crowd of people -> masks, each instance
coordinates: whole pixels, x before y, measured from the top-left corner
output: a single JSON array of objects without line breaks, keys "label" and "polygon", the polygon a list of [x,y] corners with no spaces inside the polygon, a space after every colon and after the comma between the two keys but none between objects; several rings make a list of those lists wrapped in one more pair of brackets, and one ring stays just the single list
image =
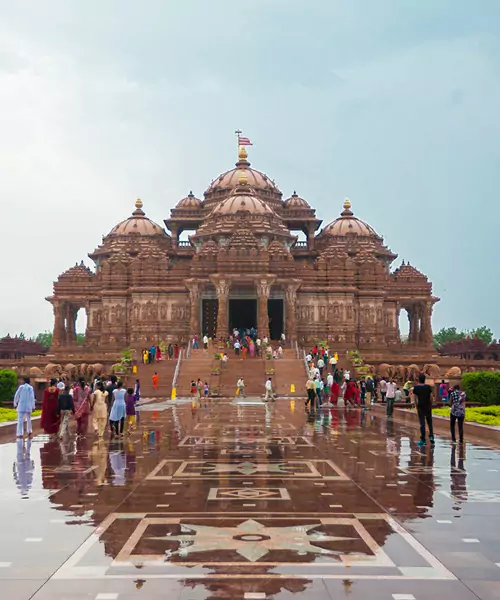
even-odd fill
[{"label": "crowd of people", "polygon": [[148,348],[143,348],[141,352],[141,360],[143,364],[153,364],[165,359],[170,360],[177,360],[179,356],[179,345],[170,343],[162,349],[161,345],[152,345]]},{"label": "crowd of people", "polygon": [[[420,439],[418,443],[422,446],[426,444],[426,425],[429,432],[429,440],[432,446],[434,442],[432,411],[434,388],[426,382],[426,375],[421,373],[416,381],[406,381],[402,386],[391,377],[364,376],[356,380],[347,369],[338,368],[338,353],[330,353],[328,349],[314,346],[306,357],[308,369],[308,378],[305,386],[307,397],[305,404],[306,410],[326,412],[339,405],[341,399],[345,407],[358,407],[367,411],[370,406],[379,402],[386,405],[386,414],[388,418],[393,419],[395,403],[402,402],[413,405],[418,413],[420,428]],[[439,387],[439,396],[443,403],[451,402],[450,425],[452,441],[456,443],[456,427],[458,424],[459,442],[463,444],[463,425],[465,418],[466,395],[458,384],[452,387],[443,380]]]},{"label": "crowd of people", "polygon": [[[222,347],[226,349],[225,355],[229,350],[233,350],[236,357],[240,357],[244,359],[249,358],[261,357],[278,359],[283,357],[284,349],[286,342],[286,334],[282,333],[277,345],[273,348],[270,339],[266,336],[260,337],[256,328],[254,327],[248,329],[242,329],[234,328],[229,336],[214,341],[205,334],[202,339],[203,349],[208,350],[210,346],[216,343],[218,350]],[[192,340],[193,349],[200,349],[200,342],[196,334]]]},{"label": "crowd of people", "polygon": [[[40,424],[47,435],[62,438],[70,435],[70,424],[73,419],[76,424],[76,436],[83,438],[87,435],[90,422],[94,433],[99,438],[103,438],[107,429],[112,437],[124,437],[125,422],[127,422],[127,434],[131,434],[136,427],[138,412],[137,405],[140,399],[140,382],[137,378],[134,386],[126,389],[121,381],[114,375],[107,380],[97,378],[89,385],[83,378],[71,385],[53,378],[44,391]],[[28,437],[32,436],[31,414],[35,408],[35,393],[27,377],[14,396],[14,406],[18,412],[17,435],[18,440],[24,437],[24,422]]]}]

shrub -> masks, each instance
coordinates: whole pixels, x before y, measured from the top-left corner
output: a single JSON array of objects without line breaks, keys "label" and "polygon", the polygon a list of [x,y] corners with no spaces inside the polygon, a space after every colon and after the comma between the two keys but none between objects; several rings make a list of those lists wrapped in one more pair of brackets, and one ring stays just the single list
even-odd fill
[{"label": "shrub", "polygon": [[462,377],[461,386],[467,395],[467,399],[471,402],[475,402],[486,405],[500,405],[500,373],[496,372],[477,372],[473,373],[465,373]]},{"label": "shrub", "polygon": [[13,398],[17,388],[18,380],[18,376],[16,372],[9,369],[0,370],[0,403],[10,402]]}]

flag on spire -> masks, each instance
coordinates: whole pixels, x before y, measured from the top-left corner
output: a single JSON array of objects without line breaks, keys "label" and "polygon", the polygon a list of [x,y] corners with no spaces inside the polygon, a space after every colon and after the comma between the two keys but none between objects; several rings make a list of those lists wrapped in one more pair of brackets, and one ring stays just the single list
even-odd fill
[{"label": "flag on spire", "polygon": [[249,138],[247,137],[241,136],[239,133],[238,136],[238,142],[239,146],[249,146],[253,145]]}]

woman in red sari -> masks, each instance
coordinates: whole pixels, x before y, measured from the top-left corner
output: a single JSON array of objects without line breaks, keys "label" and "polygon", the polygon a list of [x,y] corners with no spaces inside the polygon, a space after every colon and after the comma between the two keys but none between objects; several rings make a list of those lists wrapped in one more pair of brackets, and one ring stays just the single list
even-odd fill
[{"label": "woman in red sari", "polygon": [[330,393],[330,400],[333,405],[336,406],[338,405],[338,400],[340,393],[340,387],[338,383],[334,380],[331,386]]},{"label": "woman in red sari", "polygon": [[87,432],[90,409],[89,401],[91,392],[90,387],[86,385],[84,380],[80,378],[79,385],[74,388],[73,396],[75,411],[75,417],[77,424],[76,435],[84,438]]},{"label": "woman in red sari", "polygon": [[45,388],[42,404],[41,426],[48,435],[53,436],[58,433],[60,424],[60,415],[57,411],[59,391],[57,387],[57,379],[51,379],[49,387]]}]

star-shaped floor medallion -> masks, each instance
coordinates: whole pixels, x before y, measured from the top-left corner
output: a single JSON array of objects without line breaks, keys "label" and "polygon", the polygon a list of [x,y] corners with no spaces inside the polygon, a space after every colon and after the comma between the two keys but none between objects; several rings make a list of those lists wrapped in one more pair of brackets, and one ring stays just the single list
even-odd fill
[{"label": "star-shaped floor medallion", "polygon": [[353,540],[358,538],[331,536],[313,530],[322,525],[318,523],[288,527],[267,527],[251,518],[234,527],[214,527],[201,525],[185,524],[181,525],[184,535],[168,535],[160,537],[152,537],[148,539],[180,542],[181,547],[176,551],[167,551],[165,556],[169,559],[173,556],[186,557],[194,553],[233,550],[251,562],[255,562],[275,550],[286,550],[296,552],[301,554],[312,553],[319,555],[340,555],[339,551],[325,549],[313,544],[318,543]]},{"label": "star-shaped floor medallion", "polygon": [[284,474],[289,473],[290,467],[283,463],[261,463],[243,462],[241,463],[209,463],[203,467],[203,473],[210,474],[239,473],[245,475],[251,475],[259,473],[279,473]]}]

